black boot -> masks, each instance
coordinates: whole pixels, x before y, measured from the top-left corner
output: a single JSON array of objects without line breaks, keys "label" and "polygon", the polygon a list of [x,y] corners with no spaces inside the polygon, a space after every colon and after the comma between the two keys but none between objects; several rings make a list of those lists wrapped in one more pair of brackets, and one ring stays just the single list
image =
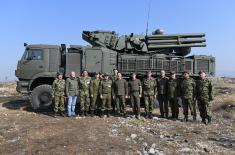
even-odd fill
[{"label": "black boot", "polygon": [[165,113],[165,118],[168,118],[168,113]]},{"label": "black boot", "polygon": [[147,111],[145,114],[145,118],[148,119],[149,117],[149,113]]},{"label": "black boot", "polygon": [[149,119],[152,119],[153,117],[152,112],[150,112],[149,115]]},{"label": "black boot", "polygon": [[91,117],[94,117],[94,110],[91,110]]},{"label": "black boot", "polygon": [[202,118],[202,123],[206,124],[206,119],[204,118]]},{"label": "black boot", "polygon": [[184,121],[187,122],[188,122],[188,116],[187,115],[184,117]]},{"label": "black boot", "polygon": [[81,111],[81,115],[79,116],[84,117],[84,111]]},{"label": "black boot", "polygon": [[110,111],[108,110],[106,110],[106,116],[109,117],[110,117]]},{"label": "black boot", "polygon": [[60,111],[60,115],[63,117],[66,117],[66,115],[64,111],[63,111],[61,113]]},{"label": "black boot", "polygon": [[193,121],[196,121],[196,115],[193,115]]},{"label": "black boot", "polygon": [[104,114],[102,110],[100,112],[100,118],[103,118],[104,116]]},{"label": "black boot", "polygon": [[212,123],[211,122],[211,117],[209,115],[207,118],[208,120],[208,124]]},{"label": "black boot", "polygon": [[53,116],[55,119],[58,115],[57,112],[54,112]]}]

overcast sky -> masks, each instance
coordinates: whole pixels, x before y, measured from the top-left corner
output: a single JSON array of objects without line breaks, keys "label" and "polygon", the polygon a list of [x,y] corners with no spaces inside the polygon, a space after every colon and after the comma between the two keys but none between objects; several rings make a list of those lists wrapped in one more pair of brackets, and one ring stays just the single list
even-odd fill
[{"label": "overcast sky", "polygon": [[[11,80],[15,80],[14,71],[16,68],[17,62],[21,57],[24,51],[23,42],[35,44],[35,43],[58,44],[64,43],[68,44],[77,44],[86,45],[87,43],[81,39],[81,34],[83,30],[110,30],[115,31],[120,34],[141,33],[145,33],[147,16],[148,0],[66,0],[22,0],[18,1],[9,0],[1,2],[0,9],[0,43],[1,47],[0,68],[0,82],[6,79]],[[235,76],[235,14],[235,0],[198,0],[194,1],[186,0],[152,0],[149,22],[149,33],[158,28],[164,29],[166,33],[206,33],[207,44],[207,48],[192,48],[192,54],[199,54],[212,55],[216,57],[216,71],[218,76]]]}]

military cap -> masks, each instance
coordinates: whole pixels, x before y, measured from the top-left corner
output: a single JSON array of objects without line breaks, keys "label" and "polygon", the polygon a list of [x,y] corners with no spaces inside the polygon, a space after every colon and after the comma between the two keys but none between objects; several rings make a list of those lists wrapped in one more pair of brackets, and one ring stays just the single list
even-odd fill
[{"label": "military cap", "polygon": [[171,71],[170,73],[171,75],[176,74],[175,71]]},{"label": "military cap", "polygon": [[184,73],[189,74],[189,72],[188,71],[184,71],[183,74],[186,74]]},{"label": "military cap", "polygon": [[57,76],[62,75],[63,75],[63,72],[57,72]]},{"label": "military cap", "polygon": [[106,73],[104,73],[104,76],[107,76],[105,77],[110,76]]},{"label": "military cap", "polygon": [[99,75],[101,73],[99,72],[95,72],[95,75]]},{"label": "military cap", "polygon": [[203,70],[201,70],[197,73],[200,74],[205,73],[205,71]]},{"label": "military cap", "polygon": [[150,70],[148,70],[147,72],[146,70],[146,74],[151,73],[153,72]]}]

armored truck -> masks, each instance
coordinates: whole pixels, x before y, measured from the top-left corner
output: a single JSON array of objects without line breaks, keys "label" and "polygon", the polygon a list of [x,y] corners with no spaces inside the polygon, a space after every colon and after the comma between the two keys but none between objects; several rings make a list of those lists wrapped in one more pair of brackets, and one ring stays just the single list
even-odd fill
[{"label": "armored truck", "polygon": [[25,50],[22,57],[19,61],[15,73],[18,79],[17,84],[17,91],[23,94],[30,95],[31,104],[34,109],[43,108],[50,106],[52,102],[51,89],[52,83],[58,72],[63,72],[65,77],[68,77],[71,71],[75,71],[79,75],[83,69],[87,69],[91,76],[96,72],[112,74],[112,70],[116,68],[121,71],[124,77],[128,77],[132,72],[136,72],[139,77],[143,78],[147,70],[152,70],[155,77],[158,76],[160,70],[165,70],[167,74],[171,71],[175,71],[177,75],[181,75],[183,71],[187,71],[191,73],[191,76],[196,77],[199,71],[203,70],[210,76],[215,76],[215,59],[213,56],[201,55],[189,55],[192,47],[205,47],[205,34],[201,33],[189,34],[163,34],[161,30],[156,30],[150,35],[135,35],[133,34],[120,36],[114,31],[83,31],[82,38],[91,44],[87,46],[75,45],[71,45],[67,48],[65,44],[57,45],[33,44],[24,44]]}]

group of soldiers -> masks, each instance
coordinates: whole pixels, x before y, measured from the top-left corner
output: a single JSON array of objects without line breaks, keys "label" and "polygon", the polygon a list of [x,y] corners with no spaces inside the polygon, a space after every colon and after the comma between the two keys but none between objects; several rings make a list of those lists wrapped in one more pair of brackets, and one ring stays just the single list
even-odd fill
[{"label": "group of soldiers", "polygon": [[80,77],[76,77],[75,72],[71,72],[70,77],[65,80],[63,78],[63,74],[59,73],[58,76],[53,83],[52,95],[54,99],[54,107],[55,117],[59,114],[66,116],[65,112],[64,97],[68,98],[67,109],[67,117],[76,116],[75,109],[78,97],[80,103],[79,107],[80,116],[87,116],[89,115],[94,116],[96,111],[101,118],[105,115],[108,117],[112,114],[126,117],[126,101],[129,97],[134,114],[137,119],[140,119],[140,101],[143,97],[145,112],[145,118],[152,119],[155,101],[158,100],[160,111],[160,118],[169,118],[168,102],[170,104],[171,110],[171,118],[175,120],[178,119],[179,113],[179,100],[181,100],[183,109],[184,121],[188,122],[189,109],[194,121],[196,120],[196,102],[203,122],[205,124],[211,123],[210,101],[213,100],[213,93],[211,81],[207,79],[205,71],[200,71],[198,80],[192,79],[187,71],[183,72],[183,78],[177,79],[175,72],[170,72],[170,78],[166,77],[164,69],[160,71],[160,76],[156,79],[152,77],[152,73],[150,70],[146,72],[146,78],[141,81],[136,77],[136,73],[132,73],[130,80],[126,81],[122,76],[122,73],[115,68],[112,75],[96,73],[94,79],[88,76],[88,71],[84,70]]}]

